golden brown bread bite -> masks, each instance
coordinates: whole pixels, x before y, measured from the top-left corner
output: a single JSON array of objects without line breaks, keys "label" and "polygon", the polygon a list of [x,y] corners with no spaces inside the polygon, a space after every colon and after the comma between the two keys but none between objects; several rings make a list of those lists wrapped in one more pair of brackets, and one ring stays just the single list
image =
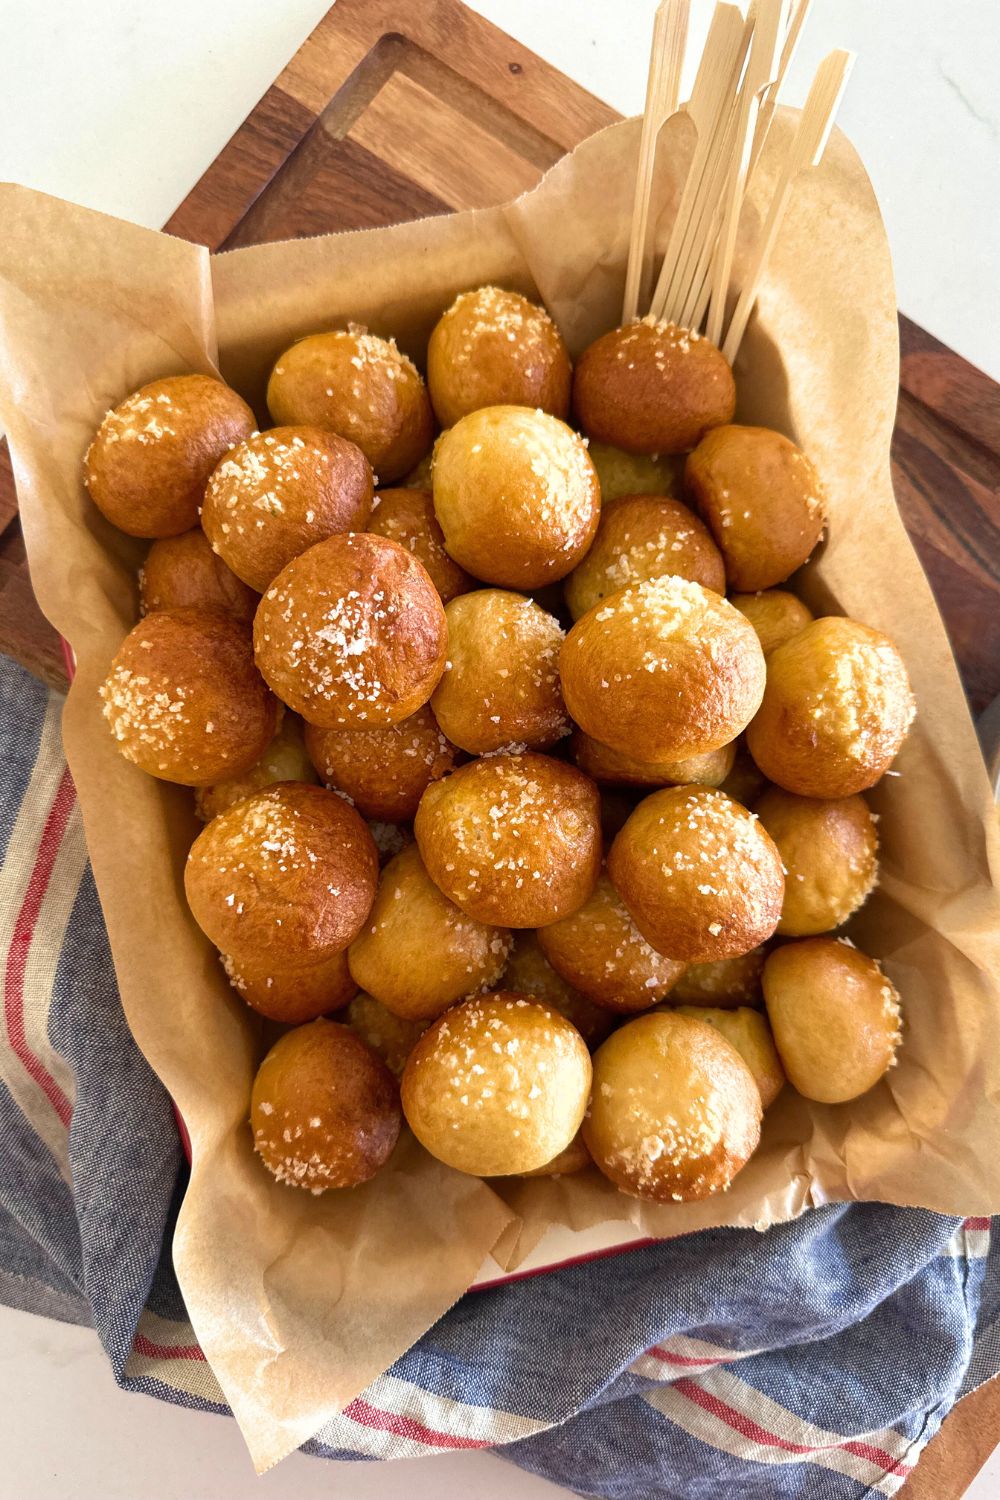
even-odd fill
[{"label": "golden brown bread bite", "polygon": [[645,494],[680,496],[682,490],[684,457],[673,455],[642,455],[628,453],[621,449],[592,439],[588,447],[588,452],[597,472],[601,490],[602,506],[609,505],[621,497]]},{"label": "golden brown bread bite", "polygon": [[582,439],[556,417],[523,407],[507,405],[484,408],[467,415],[442,435],[433,463],[433,504],[450,555],[471,574],[487,582],[521,590],[539,587],[568,574],[590,546],[599,521],[600,487]]},{"label": "golden brown bread bite", "polygon": [[728,425],[709,431],[690,455],[685,468],[685,484],[725,558],[726,572],[731,587],[744,593],[766,589],[787,579],[810,555],[821,536],[825,522],[825,497],[813,465],[797,446],[781,434],[766,428]]},{"label": "golden brown bread bite", "polygon": [[431,1020],[458,1000],[489,988],[501,978],[510,949],[510,934],[501,927],[484,924],[466,915],[438,889],[426,872],[417,846],[409,846],[388,863],[383,872],[369,917],[349,950],[349,965],[358,988],[367,991],[391,1011],[407,1020]]},{"label": "golden brown bread bite", "polygon": [[235,392],[218,380],[202,374],[163,377],[144,386],[106,414],[84,458],[84,480],[92,500],[107,519],[128,535],[155,538],[177,535],[196,526],[208,476],[226,452],[256,429],[253,411]]},{"label": "golden brown bread bite", "polygon": [[575,768],[541,755],[529,752],[479,759],[427,787],[415,816],[414,831],[426,869],[437,886],[469,915],[481,921],[506,927],[538,927],[559,919],[581,906],[596,885],[601,859],[600,805],[596,785]]},{"label": "golden brown bread bite", "polygon": [[580,1171],[593,1164],[583,1140],[582,1133],[578,1132],[568,1146],[549,1162],[540,1167],[525,1172],[519,1175],[530,1178],[569,1175]]},{"label": "golden brown bread bite", "polygon": [[230,615],[217,609],[189,608],[151,613],[132,628],[116,654],[100,691],[104,714],[121,754],[157,778],[192,786],[203,785],[247,771],[263,754],[275,732],[278,706],[254,666],[248,631]]},{"label": "golden brown bread bite", "polygon": [[424,381],[410,359],[397,348],[395,340],[379,338],[352,324],[348,329],[317,334],[298,340],[277,359],[268,383],[267,404],[275,425],[318,425],[357,444],[382,484],[390,483],[410,471],[430,447],[433,434],[433,417]]},{"label": "golden brown bread bite", "polygon": [[735,751],[732,743],[679,761],[643,762],[599,742],[578,729],[572,739],[573,758],[584,772],[603,785],[653,786],[694,784],[716,786],[723,782],[731,772]]},{"label": "golden brown bread bite", "polygon": [[563,585],[567,604],[574,621],[618,590],[668,574],[686,578],[724,595],[726,578],[721,554],[701,521],[681,501],[658,495],[625,496],[603,510],[593,545]]},{"label": "golden brown bread bite", "polygon": [[351,976],[345,950],[315,964],[303,966],[275,966],[268,963],[242,964],[227,954],[222,956],[223,967],[232,986],[255,1011],[279,1023],[297,1025],[342,1008],[352,999],[358,988]]},{"label": "golden brown bread bite", "polygon": [[516,744],[525,747],[547,748],[569,732],[570,726],[561,692],[558,665],[564,632],[557,619],[524,595],[497,589],[479,589],[453,600],[446,608],[449,662],[430,702],[439,723],[450,740],[468,753],[480,754]]},{"label": "golden brown bread bite", "polygon": [[866,1093],[894,1064],[902,1035],[899,995],[876,961],[840,939],[814,938],[783,945],[770,954],[764,966],[763,985],[768,1017],[783,1067],[794,1087],[807,1098],[823,1103],[842,1103]]},{"label": "golden brown bread bite", "polygon": [[608,1035],[615,1023],[615,1015],[605,1008],[596,1005],[564,980],[551,965],[543,953],[535,930],[523,929],[513,933],[513,944],[502,978],[502,987],[539,1001],[561,1014],[577,1028],[591,1049]]},{"label": "golden brown bread bite", "polygon": [[439,434],[432,445],[409,473],[399,480],[398,484],[407,488],[415,488],[430,493],[432,482],[432,471],[434,454],[443,434]]},{"label": "golden brown bread bite", "polygon": [[285,566],[263,597],[254,621],[254,651],[261,673],[281,699],[311,723],[327,728],[387,726],[408,718],[427,702],[445,668],[447,631],[441,599],[421,563],[399,544],[364,533],[347,533],[319,542]]},{"label": "golden brown bread bite", "polygon": [[352,1187],[371,1179],[390,1157],[398,1138],[401,1122],[397,1083],[383,1063],[348,1026],[318,1019],[287,1033],[271,1048],[257,1072],[251,1095],[251,1122],[255,1149],[270,1172],[285,1185],[309,1189],[314,1195],[330,1188]]},{"label": "golden brown bread bite", "polygon": [[447,428],[475,409],[504,404],[538,408],[564,420],[568,414],[572,366],[563,340],[547,312],[515,292],[489,285],[459,294],[434,327],[428,344],[427,379],[432,404],[440,426]]},{"label": "golden brown bread bite", "polygon": [[860,796],[837,799],[802,798],[773,786],[760,797],[755,811],[778,848],[786,874],[784,904],[777,932],[794,937],[818,935],[841,925],[867,898],[876,885],[878,841],[875,817]]},{"label": "golden brown bread bite", "polygon": [[758,768],[746,747],[744,735],[734,744],[735,753],[731,770],[719,785],[722,791],[745,806],[753,808],[757,799],[769,784]]},{"label": "golden brown bread bite", "polygon": [[323,782],[348,796],[364,817],[388,823],[411,821],[424,791],[431,781],[447,774],[455,764],[456,749],[443,734],[430,707],[426,705],[399,723],[383,727],[340,729],[325,729],[307,724],[305,731],[305,747]]},{"label": "golden brown bread bite", "polygon": [[443,534],[434,511],[427,473],[427,488],[415,487],[382,489],[375,496],[367,530],[406,547],[425,567],[444,603],[476,586],[474,581],[445,551]]},{"label": "golden brown bread bite", "polygon": [[632,1196],[659,1202],[700,1200],[727,1188],[755,1150],[760,1138],[761,1097],[751,1072],[735,1048],[709,1024],[666,1010],[639,1016],[614,1032],[595,1054],[592,1098],[583,1127],[584,1140],[598,1168],[623,1191]]},{"label": "golden brown bread bite", "polygon": [[719,350],[706,338],[670,323],[645,318],[606,333],[590,344],[577,361],[573,385],[573,406],[580,426],[591,437],[635,454],[668,455],[690,451],[708,430],[731,420],[735,405],[735,387],[731,368]]},{"label": "golden brown bread bite", "polygon": [[766,777],[788,791],[812,797],[845,797],[873,786],[890,766],[902,744],[916,711],[905,665],[892,641],[880,632],[846,618],[825,617],[815,621],[771,654],[768,662],[766,690],[758,713],[747,731],[747,744],[757,765]]},{"label": "golden brown bread bite", "polygon": [[154,541],[139,572],[140,614],[144,615],[158,610],[191,607],[221,608],[248,627],[251,623],[258,603],[258,595],[237,577],[213,551],[203,531],[196,528],[178,535]]},{"label": "golden brown bread bite", "polygon": [[815,618],[803,602],[790,592],[778,589],[768,589],[751,594],[731,594],[729,602],[747,618],[757,632],[765,658],[778,647],[795,636]]},{"label": "golden brown bread bite", "polygon": [[195,793],[195,810],[201,820],[207,822],[242,799],[275,783],[297,781],[314,784],[318,779],[305,749],[301,720],[284,711],[275,735],[258,761],[246,771],[238,775],[226,777],[210,785],[197,787]]},{"label": "golden brown bread bite", "polygon": [[185,868],[185,892],[195,920],[211,941],[240,967],[274,969],[318,964],[347,948],[365,922],[374,899],[378,869],[377,853],[367,827],[357,813],[332,791],[299,783],[282,783],[255,794],[214,818],[194,841]]},{"label": "golden brown bread bite", "polygon": [[358,992],[347,1007],[346,1021],[386,1065],[396,1077],[401,1076],[406,1061],[416,1042],[427,1028],[429,1022],[406,1020],[395,1015],[373,997],[363,992]]},{"label": "golden brown bread bite", "polygon": [[674,761],[716,750],[736,738],[757,711],[764,691],[765,663],[756,634],[746,620],[715,592],[684,579],[666,576],[619,591],[582,617],[568,634],[559,659],[564,699],[572,717],[588,735],[618,751],[645,762]]},{"label": "golden brown bread bite", "polygon": [[641,802],[613,843],[608,856],[608,875],[644,937],[659,951],[685,963],[709,962],[747,953],[773,934],[781,913],[784,881],[779,850],[753,814],[718,790],[693,787],[660,790]]},{"label": "golden brown bread bite", "polygon": [[371,466],[355,443],[314,426],[285,426],[252,435],[218,463],[207,484],[200,520],[213,549],[241,579],[261,594],[288,562],[317,542],[333,534],[365,528],[372,505],[373,485]]},{"label": "golden brown bread bite", "polygon": [[743,1007],[728,1009],[693,1006],[677,1006],[675,1014],[688,1016],[714,1026],[738,1052],[751,1071],[761,1096],[762,1108],[766,1110],[782,1090],[786,1079],[767,1020],[758,1010]]},{"label": "golden brown bread bite", "polygon": [[675,984],[670,997],[671,1004],[681,1002],[712,1008],[760,1007],[763,1003],[761,980],[766,951],[763,946],[746,953],[720,961],[690,965]]},{"label": "golden brown bread bite", "polygon": [[466,1001],[441,1016],[415,1044],[402,1077],[403,1112],[414,1134],[431,1154],[460,1171],[481,1176],[520,1174],[547,1164],[571,1143],[582,1121],[591,1083],[591,1060],[582,1037],[566,1019],[548,1007],[508,991]]},{"label": "golden brown bread bite", "polygon": [[629,1013],[648,1009],[666,996],[686,966],[659,954],[642,936],[606,874],[602,874],[590,898],[572,914],[537,931],[539,946],[553,968],[571,985],[594,1002],[616,1012]]}]

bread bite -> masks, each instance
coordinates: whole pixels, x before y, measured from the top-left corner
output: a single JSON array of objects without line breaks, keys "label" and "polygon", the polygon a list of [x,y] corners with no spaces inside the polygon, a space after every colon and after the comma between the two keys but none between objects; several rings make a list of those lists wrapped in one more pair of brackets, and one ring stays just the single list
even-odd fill
[{"label": "bread bite", "polygon": [[401,1076],[407,1059],[416,1042],[427,1028],[429,1022],[408,1020],[394,1014],[373,997],[361,991],[348,1004],[345,1020],[386,1065],[397,1078]]},{"label": "bread bite", "polygon": [[346,437],[360,449],[380,482],[389,483],[411,471],[430,447],[433,435],[433,416],[424,381],[412,361],[398,349],[394,339],[383,339],[352,323],[349,328],[303,337],[282,353],[271,372],[267,390],[267,406],[276,425],[314,425]]},{"label": "bread bite", "polygon": [[809,557],[820,538],[825,522],[825,496],[816,470],[803,452],[785,436],[768,428],[733,425],[718,426],[705,435],[686,461],[685,487],[709,527],[725,559],[727,577],[732,588],[745,592],[766,589],[785,580]]},{"label": "bread bite", "polygon": [[307,754],[300,719],[283,711],[277,731],[262,755],[249,769],[236,775],[225,777],[209,785],[197,787],[195,791],[195,810],[200,820],[207,822],[239,801],[277,782],[302,782],[315,785],[318,778]]},{"label": "bread bite", "polygon": [[520,1174],[548,1164],[571,1143],[583,1119],[591,1083],[591,1059],[582,1037],[566,1019],[544,1005],[508,991],[464,1002],[440,1017],[416,1043],[402,1076],[403,1113],[417,1138],[431,1154],[458,1170],[480,1176]]},{"label": "bread bite", "polygon": [[475,581],[446,552],[442,532],[434,511],[428,472],[427,487],[390,488],[379,490],[375,496],[367,527],[371,533],[384,537],[406,548],[422,563],[445,604],[455,597],[475,587]]},{"label": "bread bite", "polygon": [[706,527],[681,501],[658,495],[636,495],[624,497],[603,510],[594,541],[589,551],[564,583],[566,602],[575,621],[618,590],[666,575],[674,575],[691,580],[724,595],[727,582],[722,557]]},{"label": "bread bite", "polygon": [[407,1020],[431,1020],[458,1000],[487,989],[500,980],[510,949],[510,935],[504,928],[483,923],[465,914],[439,890],[426,872],[417,846],[409,846],[389,862],[382,873],[372,910],[349,952],[350,969],[358,988],[370,993],[392,1012]]},{"label": "bread bite", "polygon": [[719,783],[720,789],[735,800],[752,809],[755,805],[756,801],[769,784],[755,763],[746,746],[746,738],[744,734],[732,747],[734,754],[732,766],[723,780]]},{"label": "bread bite", "polygon": [[684,455],[632,454],[606,443],[591,439],[588,446],[588,452],[599,478],[603,507],[623,497],[644,494],[680,496],[682,492]]},{"label": "bread bite", "polygon": [[162,378],[145,385],[106,414],[84,458],[84,482],[92,500],[105,517],[128,535],[153,538],[175,536],[196,526],[208,476],[226,452],[256,429],[254,414],[240,396],[221,381],[200,373]]},{"label": "bread bite", "polygon": [[596,531],[600,509],[599,483],[582,439],[560,420],[543,412],[505,404],[474,411],[442,435],[433,463],[433,502],[448,553],[472,575],[487,582],[516,589],[536,588],[567,575],[587,550]]},{"label": "bread bite", "polygon": [[213,551],[203,531],[195,529],[154,541],[139,572],[140,614],[145,615],[156,611],[190,607],[222,609],[246,626],[251,624],[259,600],[257,593],[240,580]]},{"label": "bread bite", "polygon": [[572,736],[572,756],[582,770],[602,785],[646,787],[693,784],[711,786],[720,785],[730,773],[734,764],[735,746],[730,743],[713,750],[677,761],[645,762],[603,744],[578,729]]},{"label": "bread bite", "polygon": [[764,694],[765,663],[755,631],[720,595],[688,580],[667,576],[626,588],[610,596],[577,621],[567,637],[560,656],[560,673],[566,706],[574,720],[592,738],[631,757],[648,762],[675,761],[716,750],[732,741],[751,722]]},{"label": "bread bite", "polygon": [[323,788],[286,782],[269,788],[234,805],[207,824],[192,846],[185,869],[185,891],[194,919],[212,942],[242,968],[298,967],[321,963],[349,946],[366,920],[374,899],[378,870],[377,852],[365,823],[344,800]]},{"label": "bread bite", "polygon": [[738,1052],[750,1070],[760,1093],[764,1111],[773,1103],[784,1086],[786,1078],[767,1020],[760,1011],[746,1007],[730,1008],[713,1008],[683,1005],[676,1007],[675,1013],[699,1020],[715,1027]]},{"label": "bread bite", "polygon": [[718,790],[692,787],[659,790],[641,802],[615,840],[608,855],[608,875],[643,936],[656,950],[684,963],[709,962],[745,954],[772,935],[780,918],[784,888],[781,859],[775,844],[755,816]]},{"label": "bread bite", "polygon": [[596,1004],[570,985],[550,964],[539,943],[537,930],[523,929],[512,933],[512,946],[499,987],[541,1002],[562,1015],[574,1025],[592,1050],[607,1036],[616,1022],[614,1013]]},{"label": "bread bite", "polygon": [[319,1194],[328,1189],[356,1186],[371,1179],[389,1158],[397,1142],[401,1123],[397,1082],[373,1051],[346,1025],[317,1019],[282,1036],[263,1059],[254,1082],[251,1097],[251,1122],[255,1151],[279,1182]]},{"label": "bread bite", "polygon": [[213,549],[237,576],[261,594],[284,566],[314,543],[341,532],[364,529],[371,509],[373,492],[372,470],[357,445],[318,426],[286,426],[255,434],[234,448],[214,470],[207,483],[201,521]]},{"label": "bread bite", "polygon": [[411,821],[427,785],[452,771],[457,751],[443,733],[428,704],[409,717],[385,727],[330,729],[307,725],[305,731],[306,750],[321,779],[331,788],[345,794],[364,817],[390,823]]},{"label": "bread bite", "polygon": [[761,1097],[751,1071],[735,1048],[713,1026],[669,1010],[638,1016],[611,1035],[595,1053],[593,1094],[583,1129],[583,1139],[596,1165],[619,1189],[633,1197],[659,1202],[700,1200],[726,1189],[759,1145],[762,1110]]},{"label": "bread bite", "polygon": [[678,979],[671,994],[671,1003],[681,1002],[716,1009],[720,1008],[759,1007],[763,1004],[761,980],[767,949],[761,946],[741,955],[716,961],[689,965]]},{"label": "bread bite", "polygon": [[577,361],[573,385],[573,405],[580,427],[590,437],[637,455],[668,455],[691,451],[709,429],[730,422],[735,408],[735,387],[731,367],[714,344],[694,331],[648,317],[606,333],[590,344]]},{"label": "bread bite", "polygon": [[479,589],[453,600],[446,608],[449,662],[430,702],[438,721],[450,740],[468,753],[480,754],[516,744],[546,749],[568,733],[570,726],[561,691],[558,666],[564,632],[558,620],[528,597],[500,589]]},{"label": "bread bite", "polygon": [[606,875],[602,873],[593,893],[583,905],[568,916],[537,931],[539,946],[553,968],[571,985],[594,1002],[616,1012],[631,1013],[648,1009],[667,995],[686,966],[657,952],[644,938]]},{"label": "bread bite", "polygon": [[414,556],[396,543],[363,533],[347,533],[319,542],[286,565],[263,597],[254,621],[254,651],[260,671],[279,697],[309,722],[325,728],[387,726],[408,718],[428,701],[446,666],[447,628],[441,599],[425,570]]},{"label": "bread bite", "polygon": [[786,872],[785,897],[777,932],[788,936],[799,937],[821,934],[839,926],[868,898],[876,884],[878,843],[876,819],[861,796],[836,799],[802,798],[772,786],[759,798],[756,810],[762,824],[774,840]]},{"label": "bread bite", "polygon": [[216,609],[188,608],[150,613],[133,628],[119,648],[100,691],[104,714],[121,754],[154,777],[191,786],[210,785],[221,778],[247,772],[263,754],[275,733],[278,707],[254,665],[248,632],[228,613]]},{"label": "bread bite", "polygon": [[530,753],[504,754],[474,761],[426,789],[417,811],[413,829],[426,869],[436,885],[470,917],[504,927],[540,927],[576,910],[592,892],[600,870],[601,852],[600,805],[596,786],[578,770],[545,756]]},{"label": "bread bite", "polygon": [[582,1133],[578,1132],[568,1146],[549,1162],[540,1167],[524,1172],[521,1175],[527,1178],[564,1176],[577,1173],[592,1165],[592,1160],[582,1137]]},{"label": "bread bite", "polygon": [[844,798],[872,787],[891,765],[903,743],[916,710],[905,665],[893,642],[880,632],[843,617],[826,617],[816,620],[772,653],[767,664],[767,685],[760,708],[747,732],[747,744],[758,767],[774,784],[804,797]]},{"label": "bread bite", "polygon": [[568,413],[572,367],[564,342],[547,312],[516,292],[490,285],[460,293],[433,328],[428,345],[427,376],[431,400],[440,425],[447,429],[473,410],[496,405],[518,405],[544,411],[564,420]]},{"label": "bread bite", "polygon": [[748,594],[730,594],[729,601],[753,626],[758,636],[765,657],[803,630],[815,617],[804,603],[789,591],[774,588]]},{"label": "bread bite", "polygon": [[899,995],[876,961],[840,939],[812,938],[779,946],[766,960],[762,977],[768,1017],[782,1063],[792,1085],[806,1098],[823,1103],[842,1103],[866,1093],[894,1065],[902,1036]]},{"label": "bread bite", "polygon": [[353,998],[358,988],[350,973],[346,951],[342,950],[312,965],[298,965],[265,961],[242,963],[229,955],[222,955],[223,966],[230,983],[251,1008],[271,1020],[288,1025],[297,1025],[341,1009]]}]

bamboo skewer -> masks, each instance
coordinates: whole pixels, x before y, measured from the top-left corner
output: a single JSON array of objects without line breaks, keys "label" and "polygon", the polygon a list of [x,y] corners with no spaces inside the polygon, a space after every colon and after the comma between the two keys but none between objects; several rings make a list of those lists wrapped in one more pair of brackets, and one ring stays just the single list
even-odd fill
[{"label": "bamboo skewer", "polygon": [[689,329],[702,328],[732,364],[745,332],[799,172],[821,160],[855,58],[850,52],[830,52],[817,71],[790,144],[781,143],[785,159],[776,163],[776,182],[723,338],[723,329],[741,216],[751,179],[767,143],[781,93],[798,48],[813,0],[751,0],[746,20],[737,5],[717,2],[690,98],[682,108],[695,129],[694,149],[652,295],[646,304],[650,205],[658,136],[666,117],[676,112],[691,0],[662,0],[656,12],[633,209],[622,321],[634,320],[644,302],[656,321],[667,319]]},{"label": "bamboo skewer", "polygon": [[711,289],[710,273],[721,222],[723,206],[722,200],[735,131],[736,118],[734,109],[727,124],[726,147],[717,160],[709,191],[712,218],[707,231],[703,236],[697,261],[688,276],[684,291],[684,301],[676,308],[675,319],[681,326],[695,328],[699,327],[705,316]]},{"label": "bamboo skewer", "polygon": [[650,312],[657,317],[662,316],[671,292],[674,276],[686,246],[686,241],[698,210],[699,196],[721,113],[725,107],[727,92],[732,87],[733,73],[742,65],[738,58],[745,28],[738,6],[718,3],[715,9],[690,99],[684,108],[697,133],[695,148],[650,305]]},{"label": "bamboo skewer", "polygon": [[776,70],[779,46],[785,32],[787,0],[760,0],[757,12],[746,71],[740,90],[736,134],[730,172],[723,201],[722,227],[713,258],[711,276],[711,288],[706,327],[707,337],[717,345],[721,342],[725,306],[746,182],[754,133],[762,92],[772,81]]},{"label": "bamboo skewer", "polygon": [[752,14],[743,25],[728,58],[729,68],[716,102],[710,144],[688,224],[684,228],[681,252],[662,306],[662,315],[676,320],[690,288],[693,270],[698,263],[705,244],[717,232],[720,186],[725,180],[725,164],[731,155],[734,120],[734,103],[753,33]]},{"label": "bamboo skewer", "polygon": [[768,135],[784,82],[798,50],[804,28],[814,0],[799,0],[782,45],[777,74],[762,99],[754,133],[754,143],[750,151],[750,167],[747,172],[747,182],[751,178],[768,139]]},{"label": "bamboo skewer", "polygon": [[722,352],[730,363],[734,361],[747,326],[767,263],[787,209],[795,177],[806,167],[818,164],[822,157],[855,59],[854,53],[838,50],[829,54],[818,70],[801,114],[790,151],[785,161],[722,347]]},{"label": "bamboo skewer", "polygon": [[775,79],[768,89],[761,103],[751,151],[748,179],[752,178],[757,163],[764,147],[777,104],[779,94],[797,50],[813,0],[798,0],[783,43]]},{"label": "bamboo skewer", "polygon": [[623,323],[635,318],[645,290],[643,283],[647,278],[646,259],[650,200],[659,131],[665,119],[677,110],[691,0],[661,0],[655,16],[633,208],[623,307]]}]

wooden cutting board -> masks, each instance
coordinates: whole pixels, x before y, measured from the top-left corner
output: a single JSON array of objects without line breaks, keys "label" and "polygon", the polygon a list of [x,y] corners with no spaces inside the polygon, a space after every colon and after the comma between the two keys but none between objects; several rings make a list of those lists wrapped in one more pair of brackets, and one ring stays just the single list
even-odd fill
[{"label": "wooden cutting board", "polygon": [[[587,135],[619,118],[613,110],[455,0],[338,0],[166,225],[167,231],[219,250],[281,238],[375,226],[502,201],[535,184],[544,171]],[[900,404],[893,449],[894,477],[900,508],[938,597],[974,712],[1000,694],[1000,387],[903,317]],[[59,644],[31,597],[6,449],[0,451],[0,647],[52,682],[64,680]],[[996,1383],[963,1403],[948,1421],[903,1492],[909,1500],[956,1500],[990,1451],[1000,1430],[1000,1387]]]}]

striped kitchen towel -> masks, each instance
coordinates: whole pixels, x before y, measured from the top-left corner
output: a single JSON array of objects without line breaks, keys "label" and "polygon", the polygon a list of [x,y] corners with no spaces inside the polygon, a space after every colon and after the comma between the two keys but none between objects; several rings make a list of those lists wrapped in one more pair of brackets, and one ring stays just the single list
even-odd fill
[{"label": "striped kitchen towel", "polygon": [[[821,1208],[763,1235],[741,1230],[708,1231],[469,1295],[307,1446],[319,1456],[385,1460],[463,1448],[498,1448],[508,1459],[581,1495],[630,1500],[805,1497],[834,1500],[895,1493],[955,1400],[1000,1370],[1000,1243],[986,1219],[957,1220],[878,1205]],[[124,1022],[74,796],[59,742],[61,699],[0,657],[0,962],[3,966],[3,1033],[0,1048],[0,1300],[36,1313],[95,1326],[120,1385],[188,1406],[225,1411],[224,1401],[190,1326],[171,1268],[169,1245],[184,1169],[169,1101],[136,1049]]]}]

